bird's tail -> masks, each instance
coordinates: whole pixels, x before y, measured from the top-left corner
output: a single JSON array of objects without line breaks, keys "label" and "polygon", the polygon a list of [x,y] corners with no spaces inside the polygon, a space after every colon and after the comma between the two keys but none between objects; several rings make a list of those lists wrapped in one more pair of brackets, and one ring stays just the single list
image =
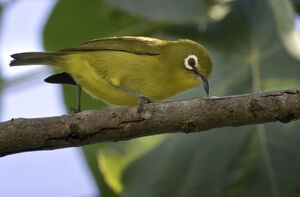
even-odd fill
[{"label": "bird's tail", "polygon": [[44,52],[28,52],[24,53],[19,53],[11,55],[12,58],[15,58],[10,62],[10,66],[30,65],[50,65],[55,66],[57,65],[60,58],[58,53]]}]

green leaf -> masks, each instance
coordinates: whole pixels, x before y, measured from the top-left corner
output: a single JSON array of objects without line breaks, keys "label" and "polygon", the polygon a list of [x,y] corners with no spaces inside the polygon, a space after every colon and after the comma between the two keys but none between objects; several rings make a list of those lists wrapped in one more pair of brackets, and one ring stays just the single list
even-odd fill
[{"label": "green leaf", "polygon": [[291,0],[291,2],[293,5],[296,12],[299,13],[300,11],[300,1],[298,0]]},{"label": "green leaf", "polygon": [[[102,0],[89,0],[87,3],[80,0],[59,0],[50,17],[44,30],[44,41],[45,49],[49,51],[53,51],[73,46],[91,39],[102,37],[122,35],[127,33],[138,34],[150,31],[157,26],[153,23],[153,24],[134,16],[119,10],[117,10],[107,4]],[[149,25],[154,25],[154,27],[149,27]]]},{"label": "green leaf", "polygon": [[96,181],[98,185],[98,187],[101,193],[101,196],[108,197],[106,196],[113,197],[117,196],[116,194],[106,182],[100,170],[98,163],[98,154],[100,149],[105,148],[105,145],[101,144],[91,144],[93,145],[88,145],[86,146],[82,149],[84,153],[86,160],[89,166],[91,171],[93,174]]},{"label": "green leaf", "polygon": [[230,1],[222,0],[187,0],[183,1],[179,0],[166,0],[162,1],[158,0],[154,0],[150,1],[144,0],[136,1],[138,0],[129,0],[125,1],[119,0],[108,0],[108,2],[117,7],[140,16],[156,21],[161,21],[170,23],[175,24],[186,24],[184,23],[193,24],[198,24],[201,29],[205,29],[206,25],[211,21],[215,21],[220,20],[230,11]]},{"label": "green leaf", "polygon": [[264,78],[262,86],[262,89],[265,90],[283,89],[287,89],[292,87],[296,87],[299,86],[300,82],[300,80],[295,78]]},{"label": "green leaf", "polygon": [[[256,164],[257,160],[256,156],[248,155],[243,155],[239,153],[239,149],[243,146],[243,151],[251,149],[251,145],[250,132],[243,132],[239,135],[235,135],[238,129],[226,129],[227,132],[222,132],[212,131],[201,134],[193,134],[189,135],[183,134],[178,134],[174,135],[152,151],[137,160],[125,171],[123,180],[125,184],[125,190],[122,196],[141,196],[142,192],[146,196],[223,196],[224,192],[221,188],[230,185],[242,178],[238,170],[245,166],[250,169],[242,169],[249,174],[254,171],[251,163],[247,163],[242,160],[250,161]],[[234,157],[240,168],[234,168],[235,163],[229,160],[229,155]],[[229,137],[232,142],[238,143],[228,143]],[[227,175],[232,173],[235,175],[231,177]],[[238,192],[232,188],[230,189],[234,192]],[[243,156],[241,159],[239,156]]]},{"label": "green leaf", "polygon": [[[262,151],[264,145],[261,142],[259,133],[256,130],[256,126],[251,126],[240,128],[228,128],[217,131],[211,131],[200,134],[192,134],[188,136],[184,134],[175,135],[147,154],[135,161],[124,173],[123,181],[125,185],[125,190],[122,196],[214,196],[255,196],[259,194],[265,196],[273,196],[267,170],[270,166],[266,165]],[[296,194],[298,191],[299,183],[295,181],[296,177],[293,173],[298,174],[299,155],[296,151],[300,148],[298,141],[300,136],[296,130],[291,131],[284,135],[282,131],[289,130],[281,124],[266,124],[268,142],[266,145],[269,151],[272,164],[272,168],[275,174],[277,191],[282,197],[286,194]],[[294,128],[300,124],[293,123]],[[288,184],[284,183],[288,180]]]},{"label": "green leaf", "polygon": [[[144,17],[146,17],[154,20],[180,23],[192,22],[196,22],[195,19],[199,17],[200,13],[198,9],[203,9],[205,3],[204,1],[192,0],[185,1],[177,0],[167,0],[163,1],[155,0],[150,1],[144,0],[137,1],[133,0],[121,1],[123,0],[109,0],[107,1],[113,5]],[[168,11],[166,13],[166,7],[168,7]]]},{"label": "green leaf", "polygon": [[277,0],[269,0],[269,2],[272,8],[273,13],[275,17],[278,29],[279,32],[282,40],[285,46],[290,53],[297,58],[300,59],[300,38],[299,34],[296,30],[294,25],[295,21],[295,13],[293,9],[293,7],[290,1],[286,0],[287,1]]},{"label": "green leaf", "polygon": [[123,190],[122,179],[122,174],[125,169],[134,161],[141,156],[145,154],[154,147],[163,141],[164,136],[156,136],[144,138],[135,139],[128,142],[110,143],[105,144],[107,145],[99,149],[98,157],[98,161],[99,167],[106,181],[116,193],[120,194]]}]

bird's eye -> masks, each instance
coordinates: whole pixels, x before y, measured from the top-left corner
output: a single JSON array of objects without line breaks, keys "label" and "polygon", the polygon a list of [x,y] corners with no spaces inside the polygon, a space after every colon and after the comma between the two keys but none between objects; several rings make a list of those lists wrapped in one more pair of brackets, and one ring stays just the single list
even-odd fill
[{"label": "bird's eye", "polygon": [[188,63],[191,67],[194,67],[195,65],[195,59],[193,58],[189,58]]},{"label": "bird's eye", "polygon": [[192,70],[196,68],[194,67],[197,67],[198,60],[197,56],[193,55],[188,55],[190,56],[186,57],[184,62],[185,66],[188,70]]}]

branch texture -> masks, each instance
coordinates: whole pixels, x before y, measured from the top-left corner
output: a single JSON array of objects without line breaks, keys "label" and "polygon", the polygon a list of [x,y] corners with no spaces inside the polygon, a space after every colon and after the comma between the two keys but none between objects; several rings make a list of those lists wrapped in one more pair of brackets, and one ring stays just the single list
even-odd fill
[{"label": "branch texture", "polygon": [[97,142],[127,140],[133,138],[165,133],[182,132],[186,133],[203,131],[215,128],[231,126],[238,126],[279,121],[285,123],[295,120],[300,119],[300,88],[289,90],[262,92],[243,95],[223,97],[202,98],[190,100],[179,101],[160,103],[151,103],[145,105],[145,111],[141,113],[137,113],[137,107],[130,107],[114,109],[98,110],[91,110],[72,115],[66,115],[57,117],[26,119],[20,118],[0,123],[0,156],[3,156],[20,152],[38,150],[47,150],[68,147],[80,146]]}]

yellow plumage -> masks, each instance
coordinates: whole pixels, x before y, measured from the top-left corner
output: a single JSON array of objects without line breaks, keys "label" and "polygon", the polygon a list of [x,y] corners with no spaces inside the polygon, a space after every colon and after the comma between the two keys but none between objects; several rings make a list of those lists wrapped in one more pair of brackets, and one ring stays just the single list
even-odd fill
[{"label": "yellow plumage", "polygon": [[185,67],[184,61],[189,55],[193,55],[197,56],[198,62],[197,70],[202,76],[207,77],[211,74],[212,64],[210,56],[203,46],[195,42],[188,40],[170,41],[141,37],[130,37],[116,37],[93,40],[82,44],[75,47],[51,53],[24,53],[12,55],[14,59],[11,63],[12,66],[18,65],[41,64],[51,65],[56,67],[71,75],[77,84],[90,94],[109,103],[119,105],[137,105],[140,98],[118,87],[124,87],[144,96],[148,97],[151,101],[159,101],[181,92],[185,90],[199,85],[199,81],[195,78],[195,73]]}]

